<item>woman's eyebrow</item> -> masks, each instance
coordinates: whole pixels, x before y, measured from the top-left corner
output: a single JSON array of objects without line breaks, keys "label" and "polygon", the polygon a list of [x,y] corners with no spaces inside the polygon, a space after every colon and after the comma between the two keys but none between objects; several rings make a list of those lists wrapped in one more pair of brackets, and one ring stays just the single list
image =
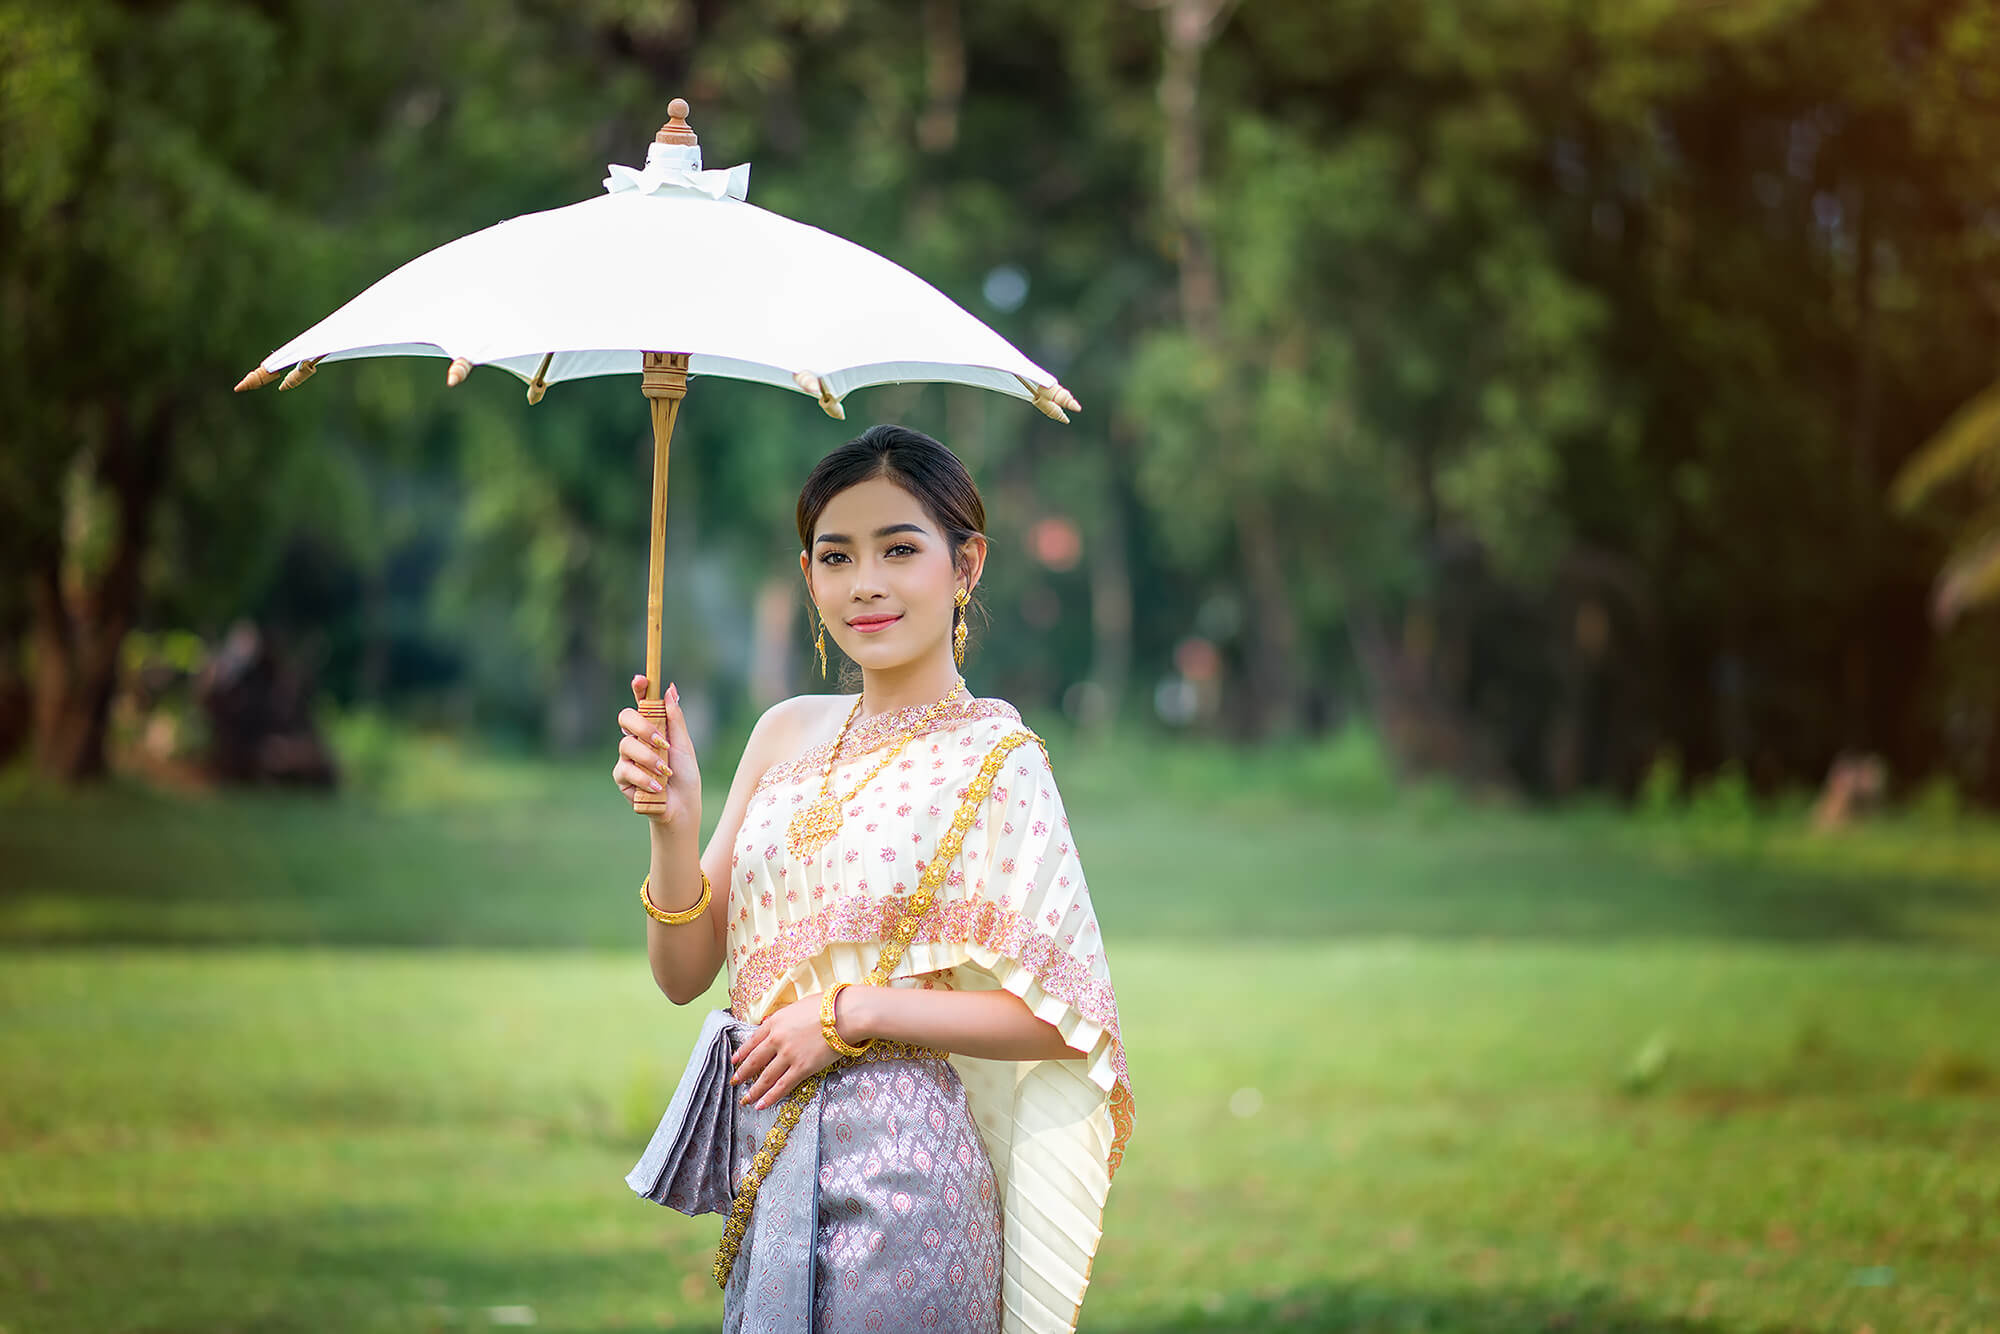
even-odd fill
[{"label": "woman's eyebrow", "polygon": [[[874,536],[879,538],[900,532],[912,532],[922,535],[928,535],[927,530],[915,523],[902,523],[886,526],[875,531]],[[845,544],[851,541],[845,534],[820,534],[816,543],[834,543]]]}]

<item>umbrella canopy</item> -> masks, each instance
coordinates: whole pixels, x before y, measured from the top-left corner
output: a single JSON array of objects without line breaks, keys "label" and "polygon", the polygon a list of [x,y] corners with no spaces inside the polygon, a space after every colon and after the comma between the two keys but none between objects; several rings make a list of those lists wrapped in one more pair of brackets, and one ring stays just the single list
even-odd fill
[{"label": "umbrella canopy", "polygon": [[831,408],[851,389],[905,380],[961,383],[1029,399],[1054,416],[1075,402],[1050,374],[929,283],[859,244],[744,202],[750,170],[704,171],[678,101],[675,116],[652,147],[644,171],[614,165],[601,197],[496,223],[412,260],[264,359],[247,380],[265,381],[283,367],[383,355],[426,355],[505,369],[537,387],[574,378],[641,371],[646,350],[687,353],[689,373],[758,381],[811,394]]},{"label": "umbrella canopy", "polygon": [[[528,402],[538,402],[550,382],[638,371],[651,414],[655,447],[646,650],[648,689],[639,711],[661,723],[661,635],[670,440],[690,375],[718,375],[769,383],[808,394],[832,417],[845,417],[839,399],[855,387],[901,381],[957,382],[1024,398],[1057,421],[1080,405],[1052,376],[932,285],[860,245],[745,203],[750,168],[706,171],[682,99],[674,99],[642,169],[612,165],[600,198],[508,220],[452,242],[407,263],[266,358],[236,386],[239,392],[269,384],[290,364],[280,388],[294,388],[325,362],[391,354],[448,357],[447,385],[458,386],[476,365],[496,365],[528,381]],[[656,813],[665,799],[640,794],[634,809]]]}]

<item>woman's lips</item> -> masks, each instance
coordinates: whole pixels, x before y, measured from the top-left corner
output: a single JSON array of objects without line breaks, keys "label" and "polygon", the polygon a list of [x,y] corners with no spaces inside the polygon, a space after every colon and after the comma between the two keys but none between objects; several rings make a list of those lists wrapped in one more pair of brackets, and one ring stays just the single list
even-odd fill
[{"label": "woman's lips", "polygon": [[849,622],[851,627],[863,633],[873,633],[884,629],[900,620],[900,616],[885,617],[853,620]]}]

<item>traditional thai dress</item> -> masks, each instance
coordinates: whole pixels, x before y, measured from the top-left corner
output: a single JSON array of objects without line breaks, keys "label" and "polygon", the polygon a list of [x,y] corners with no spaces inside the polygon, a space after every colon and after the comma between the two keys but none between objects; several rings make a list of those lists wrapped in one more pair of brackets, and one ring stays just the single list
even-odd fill
[{"label": "traditional thai dress", "polygon": [[[845,798],[837,833],[808,856],[795,854],[787,834],[795,813],[819,796],[829,742],[763,774],[744,817],[731,862],[726,955],[732,1014],[753,1025],[783,1005],[841,982],[863,983],[901,927],[904,943],[888,986],[1010,990],[1059,1031],[1078,1059],[1001,1062],[881,1044],[829,1068],[794,1122],[786,1146],[760,1168],[754,1159],[781,1107],[744,1112],[734,1154],[736,1178],[761,1177],[725,1292],[728,1329],[1073,1331],[1100,1238],[1103,1204],[1132,1127],[1133,1103],[1107,959],[1072,833],[1043,746],[1006,701],[969,698],[918,735],[866,787],[855,788],[923,710],[917,707],[857,721],[845,739],[829,790]],[[935,852],[958,841],[958,854],[940,862]]]}]

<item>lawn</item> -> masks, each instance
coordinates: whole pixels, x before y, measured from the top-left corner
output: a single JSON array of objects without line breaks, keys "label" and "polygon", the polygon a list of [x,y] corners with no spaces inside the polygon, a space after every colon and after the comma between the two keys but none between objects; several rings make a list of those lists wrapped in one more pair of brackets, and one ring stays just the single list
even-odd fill
[{"label": "lawn", "polygon": [[[1620,1331],[1672,1334],[2000,1330],[2000,837],[1989,826],[1889,824],[1827,841],[1777,823],[1466,810],[1444,800],[1345,800],[1308,767],[1260,782],[1201,760],[1149,765],[1143,797],[1118,778],[1132,758],[1056,753],[1112,951],[1138,1099],[1138,1130],[1112,1195],[1085,1330]],[[633,1198],[621,1182],[659,1112],[704,1006],[672,1008],[646,978],[632,893],[644,839],[591,771],[469,758],[447,748],[429,778],[338,800],[10,793],[0,829],[0,1331],[225,1331],[713,1328],[720,1304],[706,1273],[719,1219],[690,1220]]]}]

